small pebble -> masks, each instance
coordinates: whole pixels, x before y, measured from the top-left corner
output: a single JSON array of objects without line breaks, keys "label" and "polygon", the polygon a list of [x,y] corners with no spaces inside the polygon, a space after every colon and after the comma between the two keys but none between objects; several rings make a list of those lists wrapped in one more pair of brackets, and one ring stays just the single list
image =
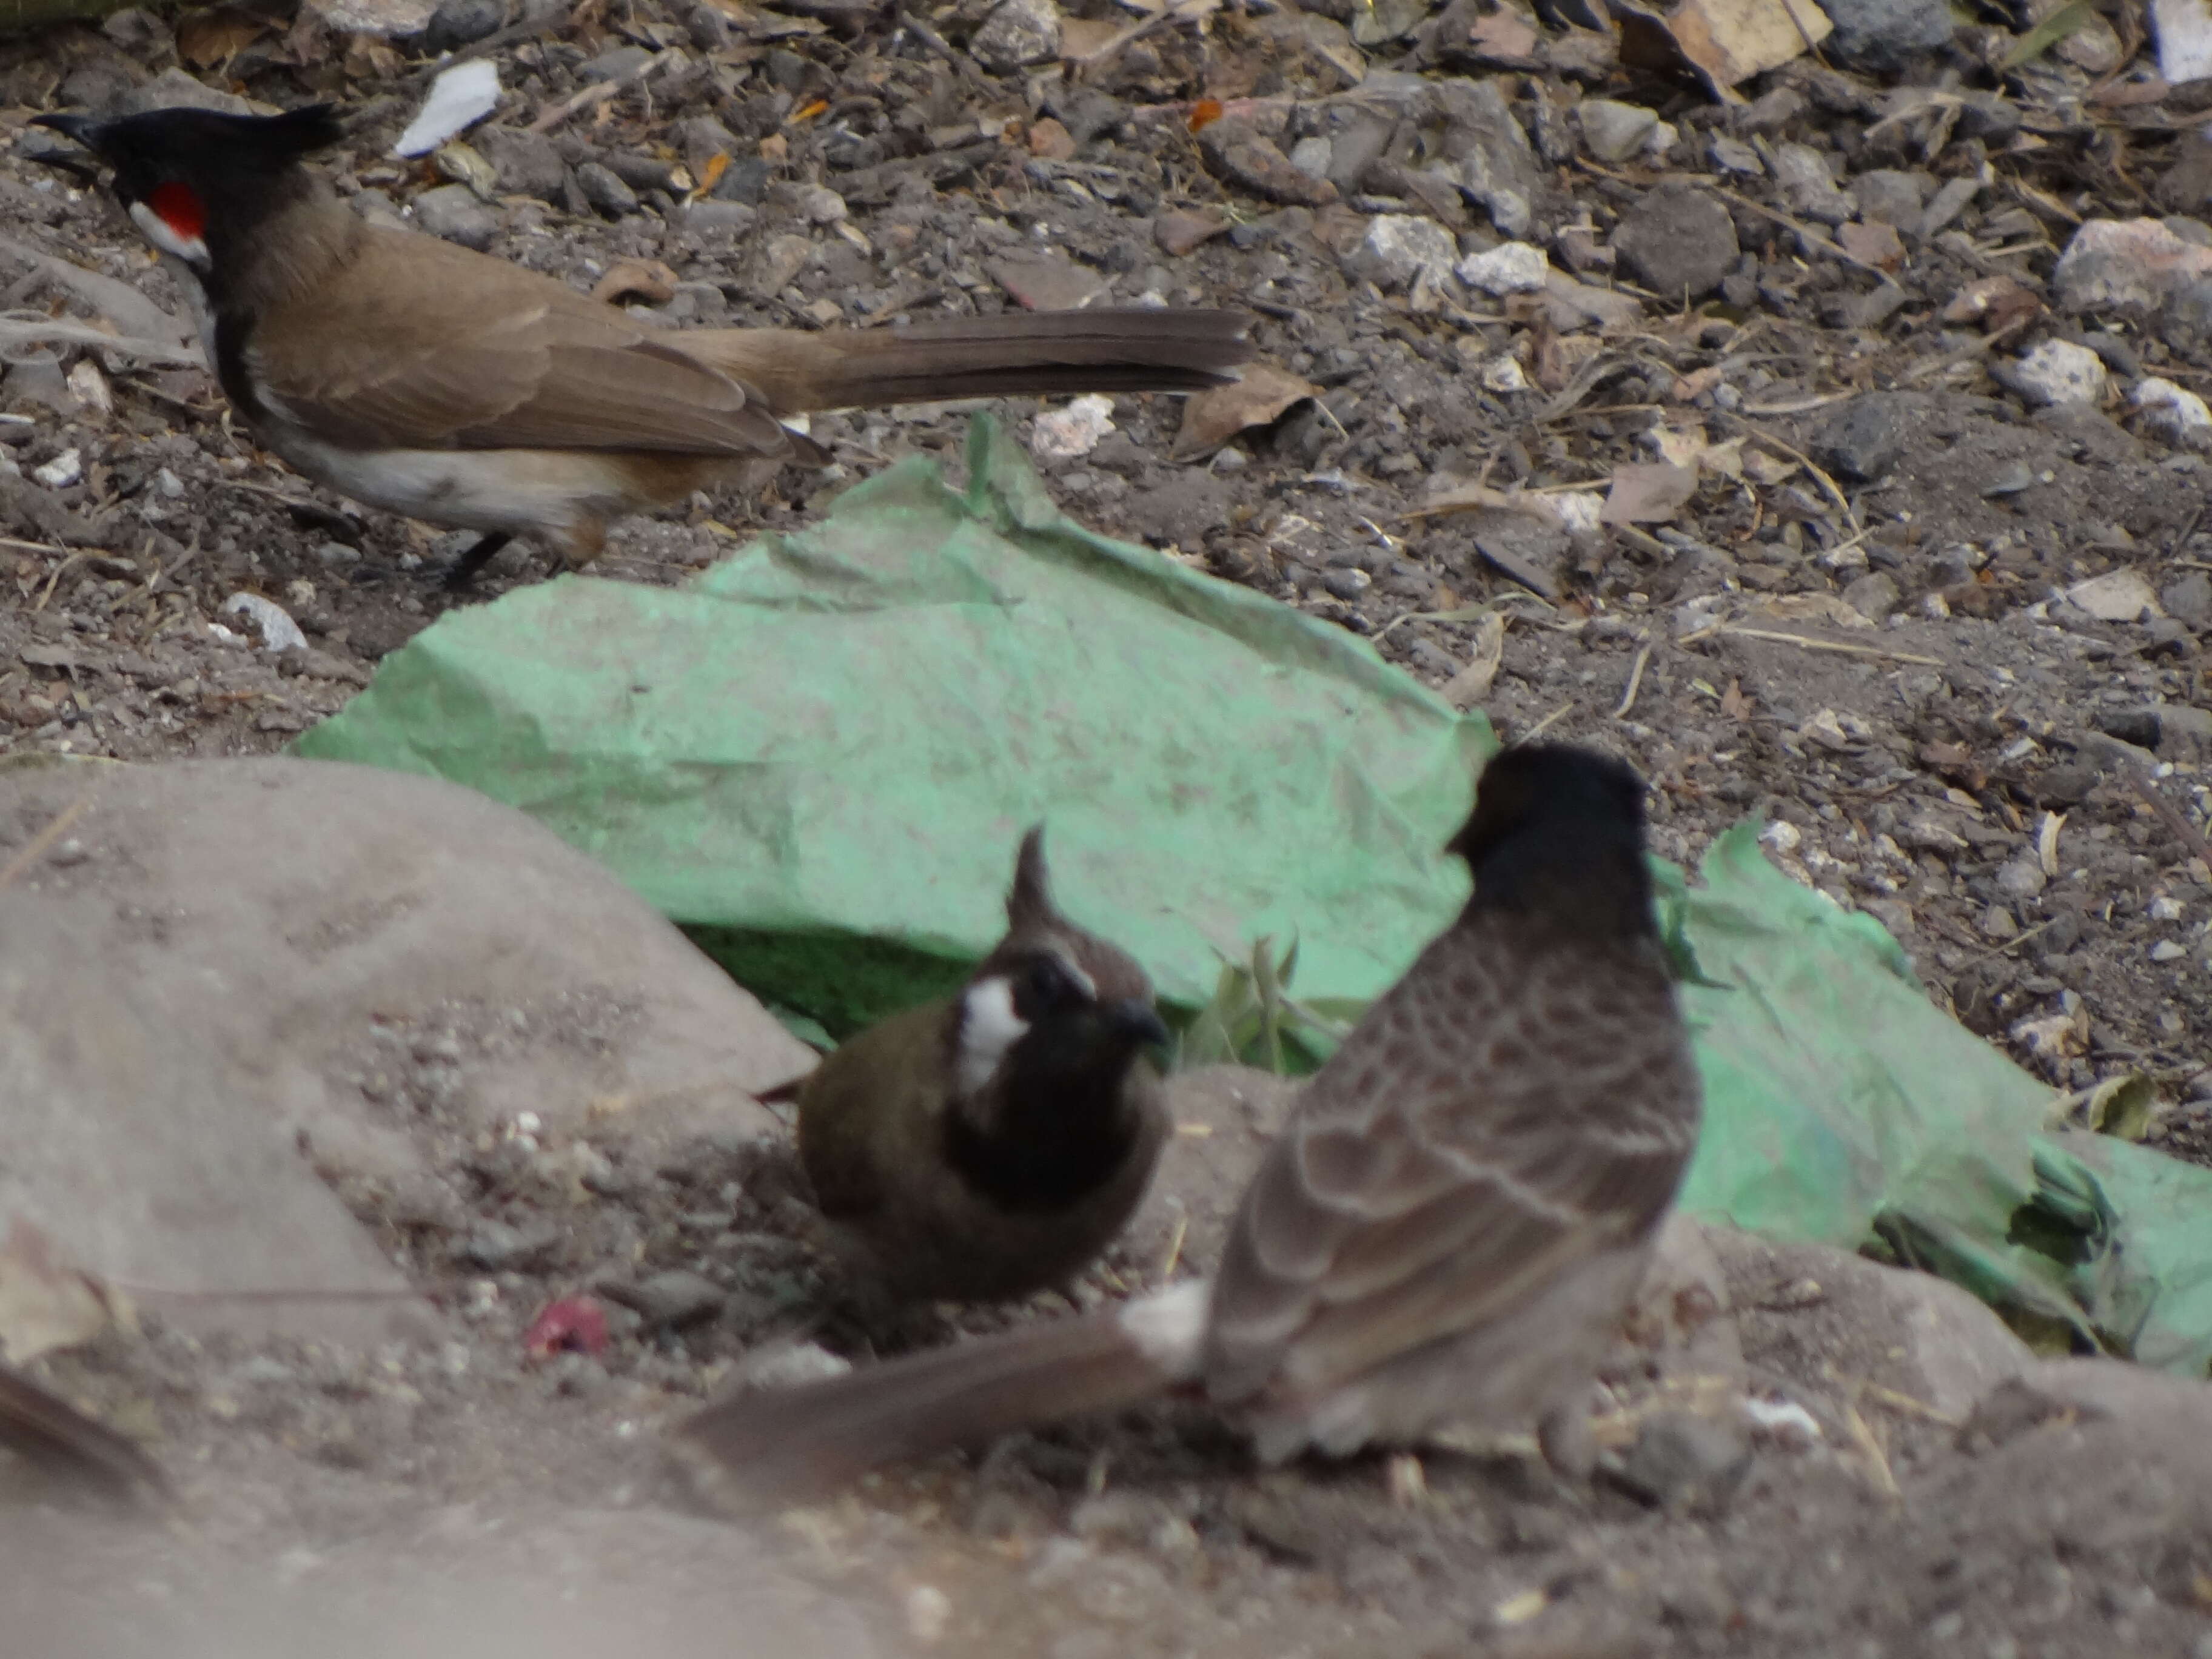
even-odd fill
[{"label": "small pebble", "polygon": [[925,1647],[935,1646],[945,1637],[952,1613],[951,1601],[943,1591],[932,1585],[920,1583],[908,1592],[905,1608],[908,1631],[916,1643]]}]

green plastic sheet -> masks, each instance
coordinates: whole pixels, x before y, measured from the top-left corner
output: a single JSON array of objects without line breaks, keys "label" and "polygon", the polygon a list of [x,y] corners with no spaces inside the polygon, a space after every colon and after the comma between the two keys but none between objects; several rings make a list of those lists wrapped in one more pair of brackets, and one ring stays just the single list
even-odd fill
[{"label": "green plastic sheet", "polygon": [[2055,1092],[1931,1005],[1903,951],[1879,923],[1781,875],[1759,854],[1754,826],[1742,824],[1713,843],[1694,886],[1662,870],[1662,914],[1694,958],[1695,975],[1681,988],[1706,1087],[1706,1121],[1681,1201],[1692,1213],[1779,1237],[1862,1248],[1950,1277],[2003,1310],[2029,1334],[2124,1353],[2166,1369],[2204,1374],[2212,1352],[2212,1171],[2116,1139],[2051,1126]]},{"label": "green plastic sheet", "polygon": [[[302,754],[441,775],[526,810],[631,883],[774,1006],[835,1034],[950,985],[996,939],[1013,846],[1026,824],[1042,820],[1060,902],[1138,955],[1170,1005],[1197,1007],[1259,937],[1297,940],[1297,994],[1355,1006],[1388,985],[1465,896],[1465,873],[1437,850],[1462,820],[1492,734],[1342,631],[1149,550],[1092,535],[1058,514],[1017,444],[982,417],[972,428],[964,490],[912,459],[842,495],[813,528],[759,539],[678,590],[565,577],[446,617],[387,660],[368,691],[296,745]],[[1930,1006],[1900,948],[1878,925],[1776,872],[1745,825],[1714,844],[1694,884],[1661,866],[1662,900],[1707,1089],[1707,1123],[1683,1199],[1692,1212],[1778,1237],[1880,1250],[1962,1282],[2033,1331],[2200,1374],[2212,1359],[2212,1246],[2194,1218],[2212,1206],[2212,1173],[2112,1139],[2049,1128],[2053,1092]]]}]

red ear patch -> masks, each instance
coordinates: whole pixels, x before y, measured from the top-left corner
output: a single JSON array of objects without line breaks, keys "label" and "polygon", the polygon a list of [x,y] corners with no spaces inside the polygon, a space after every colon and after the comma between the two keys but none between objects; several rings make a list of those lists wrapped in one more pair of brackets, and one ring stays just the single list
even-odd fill
[{"label": "red ear patch", "polygon": [[149,205],[180,241],[204,240],[206,215],[199,198],[190,187],[176,181],[159,185],[148,198]]}]

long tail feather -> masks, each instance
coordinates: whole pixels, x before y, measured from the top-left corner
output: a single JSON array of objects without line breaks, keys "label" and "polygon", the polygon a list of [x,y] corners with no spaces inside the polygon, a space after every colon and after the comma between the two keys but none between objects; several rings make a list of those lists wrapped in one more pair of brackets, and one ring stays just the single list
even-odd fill
[{"label": "long tail feather", "polygon": [[683,349],[760,391],[778,414],[992,396],[1199,390],[1233,379],[1229,371],[1252,356],[1245,315],[1224,311],[1129,308],[1055,312],[933,319],[894,328],[823,331],[700,330],[677,336]]},{"label": "long tail feather", "polygon": [[11,1368],[0,1365],[0,1446],[58,1472],[81,1476],[120,1495],[140,1486],[161,1493],[168,1490],[167,1478],[158,1465],[134,1443],[82,1414],[70,1404]]},{"label": "long tail feather", "polygon": [[[1017,1330],[864,1368],[825,1381],[744,1394],[705,1408],[677,1431],[680,1440],[710,1461],[698,1470],[724,1502],[756,1504],[793,1501],[831,1490],[872,1468],[982,1443],[1018,1429],[1127,1408],[1158,1396],[1188,1376],[1196,1352],[1197,1318],[1182,1317],[1193,1296],[1172,1291],[1161,1297]],[[1158,1316],[1176,1297],[1170,1318]]]}]

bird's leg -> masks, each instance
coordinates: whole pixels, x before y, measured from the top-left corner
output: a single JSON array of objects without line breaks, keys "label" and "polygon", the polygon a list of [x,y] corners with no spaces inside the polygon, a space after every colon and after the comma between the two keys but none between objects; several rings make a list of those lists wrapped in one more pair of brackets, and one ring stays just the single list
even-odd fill
[{"label": "bird's leg", "polygon": [[494,532],[483,535],[471,547],[455,558],[447,568],[441,581],[442,587],[449,592],[469,589],[480,572],[513,540],[511,532]]},{"label": "bird's leg", "polygon": [[1575,1487],[1589,1483],[1596,1462],[1597,1444],[1590,1418],[1592,1390],[1586,1387],[1572,1391],[1569,1397],[1556,1403],[1539,1422],[1538,1442],[1545,1462],[1559,1480]]}]

